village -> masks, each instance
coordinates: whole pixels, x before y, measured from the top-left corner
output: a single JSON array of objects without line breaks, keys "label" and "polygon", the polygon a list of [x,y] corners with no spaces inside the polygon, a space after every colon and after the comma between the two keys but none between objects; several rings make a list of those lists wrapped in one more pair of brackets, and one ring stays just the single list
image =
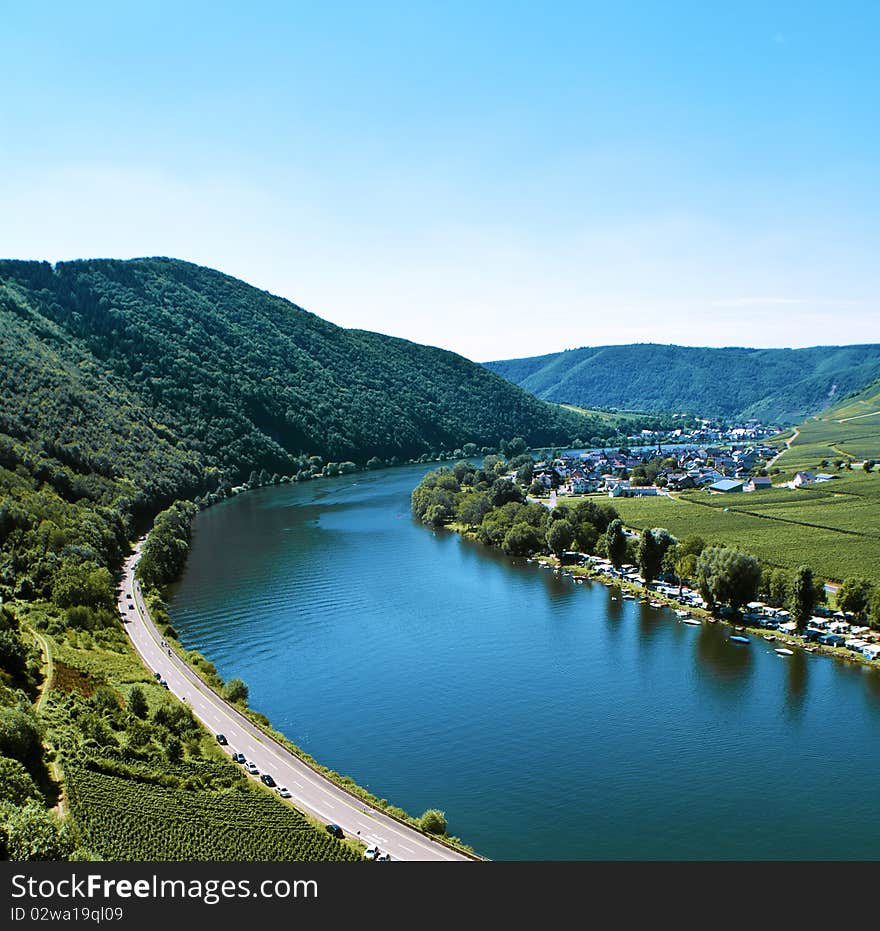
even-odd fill
[{"label": "village", "polygon": [[[646,430],[627,439],[630,445],[612,449],[565,453],[552,459],[539,459],[534,465],[529,493],[535,497],[605,493],[612,497],[647,497],[694,489],[705,489],[714,494],[750,493],[774,487],[769,471],[780,450],[763,442],[769,436],[779,432],[777,427],[750,422],[725,429],[706,425],[697,430],[686,432],[680,430],[664,433]],[[798,472],[790,481],[776,486],[795,488],[837,479],[835,475],[824,473]]]}]

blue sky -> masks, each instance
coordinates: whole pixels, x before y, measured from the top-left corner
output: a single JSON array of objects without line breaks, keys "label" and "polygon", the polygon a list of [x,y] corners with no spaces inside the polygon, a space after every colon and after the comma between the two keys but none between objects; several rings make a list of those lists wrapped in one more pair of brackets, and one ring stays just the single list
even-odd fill
[{"label": "blue sky", "polygon": [[223,270],[279,294],[340,325],[368,328],[451,349],[478,360],[532,355],[576,346],[648,341],[703,345],[795,346],[880,341],[880,70],[877,66],[878,3],[497,3],[86,3],[4,4],[0,54],[0,256],[24,258],[171,255]]}]

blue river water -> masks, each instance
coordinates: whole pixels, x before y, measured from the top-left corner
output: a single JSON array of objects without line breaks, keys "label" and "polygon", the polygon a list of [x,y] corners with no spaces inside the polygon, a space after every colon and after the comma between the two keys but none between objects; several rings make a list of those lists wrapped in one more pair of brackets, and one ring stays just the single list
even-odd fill
[{"label": "blue river water", "polygon": [[724,625],[686,626],[669,610],[619,598],[600,583],[577,584],[548,570],[416,524],[409,514],[409,494],[427,468],[423,465],[253,491],[199,514],[186,572],[171,593],[170,614],[184,644],[209,656],[223,677],[241,676],[250,686],[250,704],[316,759],[415,815],[432,806],[445,810],[450,831],[493,859],[875,859],[880,853],[880,676],[875,670],[798,651],[784,659],[759,637],[746,646],[731,643]]}]

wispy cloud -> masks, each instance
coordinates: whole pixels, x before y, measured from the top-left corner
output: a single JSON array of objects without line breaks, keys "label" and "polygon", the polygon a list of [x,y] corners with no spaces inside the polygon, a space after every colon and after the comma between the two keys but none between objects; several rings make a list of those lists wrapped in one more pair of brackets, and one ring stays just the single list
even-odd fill
[{"label": "wispy cloud", "polygon": [[860,306],[864,301],[847,299],[803,298],[775,297],[771,296],[765,297],[747,297],[719,300],[713,301],[711,306],[720,307],[742,307],[740,308],[775,306],[811,306],[816,307],[835,306]]}]

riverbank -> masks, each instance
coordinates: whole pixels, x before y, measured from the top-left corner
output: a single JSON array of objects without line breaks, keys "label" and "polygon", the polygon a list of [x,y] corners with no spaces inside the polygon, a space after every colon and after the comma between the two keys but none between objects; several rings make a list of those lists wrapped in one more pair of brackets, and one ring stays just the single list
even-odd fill
[{"label": "riverbank", "polygon": [[688,615],[710,623],[723,624],[738,633],[749,634],[769,642],[777,642],[783,645],[797,647],[805,652],[830,656],[880,671],[880,659],[872,660],[845,647],[835,647],[819,643],[805,643],[800,636],[783,631],[743,623],[741,619],[730,619],[718,616],[706,609],[675,598],[668,594],[632,581],[612,577],[593,566],[563,566],[558,558],[551,556],[540,556],[533,560],[539,564],[546,565],[561,574],[577,579],[588,579],[631,594],[644,603],[653,602],[677,611],[685,611]]}]

